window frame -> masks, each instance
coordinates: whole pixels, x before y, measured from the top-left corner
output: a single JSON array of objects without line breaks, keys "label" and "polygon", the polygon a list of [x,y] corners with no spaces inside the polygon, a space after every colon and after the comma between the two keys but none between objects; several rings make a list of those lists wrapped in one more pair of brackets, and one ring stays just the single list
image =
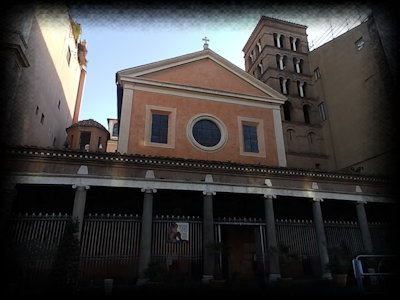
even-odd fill
[{"label": "window frame", "polygon": [[[150,105],[146,105],[145,112],[145,129],[144,146],[158,147],[163,148],[175,148],[175,134],[176,112],[176,108],[165,107]],[[152,131],[152,120],[153,114],[164,115],[168,115],[168,124],[167,143],[160,143],[151,141]]]},{"label": "window frame", "polygon": [[323,101],[319,103],[318,106],[320,114],[321,121],[323,121],[327,120],[327,115],[325,103]]},{"label": "window frame", "polygon": [[[264,121],[261,119],[246,117],[240,116],[237,118],[238,124],[238,129],[239,133],[238,137],[239,139],[240,155],[244,156],[259,157],[266,157],[265,142],[264,125]],[[256,127],[258,146],[258,152],[249,152],[245,151],[243,125],[252,126]]]},{"label": "window frame", "polygon": [[[186,131],[188,140],[198,149],[204,151],[209,152],[213,152],[218,151],[222,149],[226,143],[228,139],[228,132],[226,127],[222,121],[218,118],[212,115],[208,114],[202,114],[192,117],[188,122]],[[220,131],[221,137],[219,142],[214,146],[208,147],[203,145],[196,141],[193,135],[193,128],[195,124],[202,120],[208,120],[216,124]]]},{"label": "window frame", "polygon": [[[168,130],[169,118],[169,114],[162,113],[152,112],[151,119],[151,128],[150,139],[151,143],[168,144]],[[161,133],[159,136],[159,134],[155,134],[155,129]],[[166,122],[166,124],[162,124],[162,123]]]},{"label": "window frame", "polygon": [[68,46],[67,51],[67,55],[66,57],[68,66],[70,66],[71,56],[72,58],[72,53],[70,47],[71,46]]},{"label": "window frame", "polygon": [[355,44],[356,50],[359,51],[365,46],[365,41],[362,36],[360,38],[356,40],[354,44]]},{"label": "window frame", "polygon": [[318,67],[314,69],[314,75],[315,81],[318,81],[321,77],[321,75],[319,67]]},{"label": "window frame", "polygon": [[[118,138],[119,136],[119,126],[118,121],[116,122],[114,122],[113,126],[112,124],[111,137],[114,138]],[[116,134],[114,134],[115,132],[113,131],[116,131]]]},{"label": "window frame", "polygon": [[[256,124],[242,123],[243,138],[243,142],[244,152],[257,153],[259,153],[259,146],[257,130],[257,126]],[[246,141],[250,141],[250,144],[246,143]],[[247,136],[247,134],[248,133],[251,135]],[[253,140],[253,136],[255,137]],[[249,131],[249,132],[246,131],[250,130]]]}]

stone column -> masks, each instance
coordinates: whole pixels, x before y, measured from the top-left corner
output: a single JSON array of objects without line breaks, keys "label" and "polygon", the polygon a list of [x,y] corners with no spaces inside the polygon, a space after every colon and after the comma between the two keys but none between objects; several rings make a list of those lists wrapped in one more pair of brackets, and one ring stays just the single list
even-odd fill
[{"label": "stone column", "polygon": [[209,282],[212,278],[213,280],[215,254],[206,247],[210,244],[214,242],[214,234],[213,211],[213,196],[216,193],[210,192],[203,192],[204,195],[203,200],[203,278],[203,282]]},{"label": "stone column", "polygon": [[279,66],[280,70],[283,70],[284,68],[283,59],[285,58],[283,56],[279,56]]},{"label": "stone column", "polygon": [[366,253],[371,254],[373,253],[373,246],[366,215],[365,206],[364,204],[367,202],[359,201],[361,202],[357,202],[356,207],[357,217],[362,239],[364,250]]},{"label": "stone column", "polygon": [[269,282],[272,282],[276,280],[281,278],[279,260],[279,252],[276,237],[275,219],[274,215],[273,204],[273,195],[265,195],[264,203],[265,207],[266,229],[266,234],[267,248],[269,259]]},{"label": "stone column", "polygon": [[280,48],[283,46],[281,44],[280,41],[281,34],[277,34],[277,47]]},{"label": "stone column", "polygon": [[296,73],[300,73],[300,60],[296,58],[295,61],[295,67]]},{"label": "stone column", "polygon": [[300,97],[304,97],[304,82],[300,82],[299,85],[299,95]]},{"label": "stone column", "polygon": [[89,186],[81,186],[73,185],[73,188],[76,189],[75,194],[73,209],[72,216],[73,221],[79,222],[78,223],[78,231],[77,236],[79,240],[81,239],[82,229],[85,207],[87,190],[89,189]]},{"label": "stone column", "polygon": [[142,189],[142,192],[144,192],[143,209],[142,218],[141,235],[140,239],[139,260],[138,273],[139,271],[139,279],[137,284],[140,285],[146,282],[147,280],[144,272],[148,266],[151,260],[151,251],[152,229],[152,225],[153,203],[153,195],[156,191],[156,189]]},{"label": "stone column", "polygon": [[329,262],[329,257],[327,248],[327,244],[322,214],[320,203],[324,199],[314,198],[312,203],[313,213],[313,217],[316,234],[318,248],[319,252],[321,267],[321,277],[324,279],[332,279],[332,276],[328,266]]}]

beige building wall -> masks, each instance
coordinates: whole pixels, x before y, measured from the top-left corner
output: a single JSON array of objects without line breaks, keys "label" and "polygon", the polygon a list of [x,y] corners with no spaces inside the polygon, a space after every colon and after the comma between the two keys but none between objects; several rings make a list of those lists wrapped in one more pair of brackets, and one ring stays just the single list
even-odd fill
[{"label": "beige building wall", "polygon": [[[118,147],[118,152],[132,154],[169,157],[238,163],[259,164],[271,166],[286,166],[286,162],[279,105],[284,101],[285,97],[230,63],[210,50],[205,50],[163,61],[118,72],[117,79],[123,90]],[[220,135],[219,141],[212,145],[200,144],[193,135],[193,126],[201,120],[207,120],[219,128]],[[152,142],[152,115],[167,115],[167,137],[165,142]],[[252,139],[258,146],[257,150],[245,148],[243,126],[250,127],[254,130]],[[250,138],[246,133],[248,147]]]},{"label": "beige building wall", "polygon": [[29,34],[26,40],[26,49],[25,53],[29,66],[19,70],[20,74],[18,84],[15,88],[15,94],[6,115],[7,123],[13,125],[10,131],[8,142],[12,144],[59,147],[63,146],[66,140],[66,134],[65,129],[71,125],[76,103],[81,71],[82,67],[78,60],[78,45],[79,39],[75,40],[72,30],[71,23],[67,8],[57,6],[50,9],[36,7],[33,13]]},{"label": "beige building wall", "polygon": [[107,145],[106,152],[111,152],[113,153],[117,151],[118,145],[118,138],[119,134],[118,130],[119,128],[118,123],[118,119],[109,118],[107,119],[108,123],[108,130],[110,135],[110,139],[107,141]]},{"label": "beige building wall", "polygon": [[349,169],[365,173],[385,173],[391,168],[390,151],[393,139],[391,131],[391,124],[387,89],[389,84],[388,69],[374,21],[371,17],[369,21],[365,22],[337,38],[312,51],[309,55],[311,69],[319,72],[321,78],[313,77],[318,103],[324,103],[326,110],[327,119],[323,123],[323,130],[326,141],[331,141],[328,146],[331,166],[335,169]]}]

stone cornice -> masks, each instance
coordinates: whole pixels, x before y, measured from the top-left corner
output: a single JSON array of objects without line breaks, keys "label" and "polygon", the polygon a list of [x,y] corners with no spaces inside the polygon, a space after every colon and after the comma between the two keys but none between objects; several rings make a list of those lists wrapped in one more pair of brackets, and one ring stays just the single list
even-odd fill
[{"label": "stone cornice", "polygon": [[260,165],[240,164],[227,161],[222,162],[197,160],[167,157],[158,157],[135,155],[124,155],[117,153],[84,152],[68,150],[28,147],[15,147],[4,150],[9,162],[14,157],[19,160],[24,158],[51,159],[68,160],[72,162],[90,163],[107,162],[117,164],[121,164],[125,167],[133,166],[147,168],[171,168],[185,170],[194,170],[208,172],[220,172],[244,175],[242,174],[255,175],[269,177],[292,177],[318,181],[337,181],[353,183],[358,182],[382,184],[387,184],[393,182],[389,178],[367,175],[340,172],[286,168],[282,167],[273,167]]}]

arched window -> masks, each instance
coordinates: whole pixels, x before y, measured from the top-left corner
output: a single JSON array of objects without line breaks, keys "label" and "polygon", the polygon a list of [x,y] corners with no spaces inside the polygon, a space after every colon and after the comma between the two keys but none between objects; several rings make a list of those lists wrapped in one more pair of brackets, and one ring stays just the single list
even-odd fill
[{"label": "arched window", "polygon": [[258,65],[258,69],[260,76],[263,74],[263,66],[261,61]]},{"label": "arched window", "polygon": [[249,56],[247,60],[248,64],[248,65],[249,70],[252,64],[252,60],[250,56]]},{"label": "arched window", "polygon": [[285,101],[283,105],[284,119],[284,120],[289,121],[291,121],[291,109],[292,109],[291,105],[289,101]]},{"label": "arched window", "polygon": [[288,141],[293,141],[293,140],[295,136],[295,130],[291,129],[288,129],[287,132],[287,137]]},{"label": "arched window", "polygon": [[115,123],[113,126],[112,132],[112,136],[114,137],[118,137],[118,123]]},{"label": "arched window", "polygon": [[307,138],[308,136],[308,140],[310,145],[315,144],[316,140],[316,134],[313,132],[309,132]]},{"label": "arched window", "polygon": [[280,70],[284,70],[286,68],[287,62],[287,56],[282,55],[278,54],[276,56],[277,66]]},{"label": "arched window", "polygon": [[304,121],[306,124],[310,124],[310,106],[308,105],[304,105],[303,108]]},{"label": "arched window", "polygon": [[284,94],[288,94],[288,79],[287,79],[280,77],[280,82],[281,92]]},{"label": "arched window", "polygon": [[282,70],[283,66],[281,68],[281,56],[280,54],[276,54],[276,58],[277,68],[281,70]]},{"label": "arched window", "polygon": [[298,51],[300,44],[300,40],[297,38],[296,37],[294,44],[294,51]]},{"label": "arched window", "polygon": [[277,39],[278,41],[277,34],[275,33],[273,34],[274,46],[277,47]]},{"label": "arched window", "polygon": [[302,73],[302,69],[303,61],[302,59],[294,58],[293,59],[293,63],[295,72],[298,73]]},{"label": "arched window", "polygon": [[258,54],[260,54],[262,50],[261,44],[261,40],[260,39],[257,43]]},{"label": "arched window", "polygon": [[278,48],[283,48],[284,38],[285,37],[281,34],[274,33],[273,35],[274,41],[274,46]]},{"label": "arched window", "polygon": [[305,82],[303,82],[297,81],[298,93],[301,98],[304,98],[305,96]]},{"label": "arched window", "polygon": [[279,36],[278,43],[278,48],[284,48],[283,45],[284,47],[285,38],[284,36],[280,34]]},{"label": "arched window", "polygon": [[299,43],[299,39],[297,38],[290,37],[290,43],[292,52],[293,51],[297,51]]}]

